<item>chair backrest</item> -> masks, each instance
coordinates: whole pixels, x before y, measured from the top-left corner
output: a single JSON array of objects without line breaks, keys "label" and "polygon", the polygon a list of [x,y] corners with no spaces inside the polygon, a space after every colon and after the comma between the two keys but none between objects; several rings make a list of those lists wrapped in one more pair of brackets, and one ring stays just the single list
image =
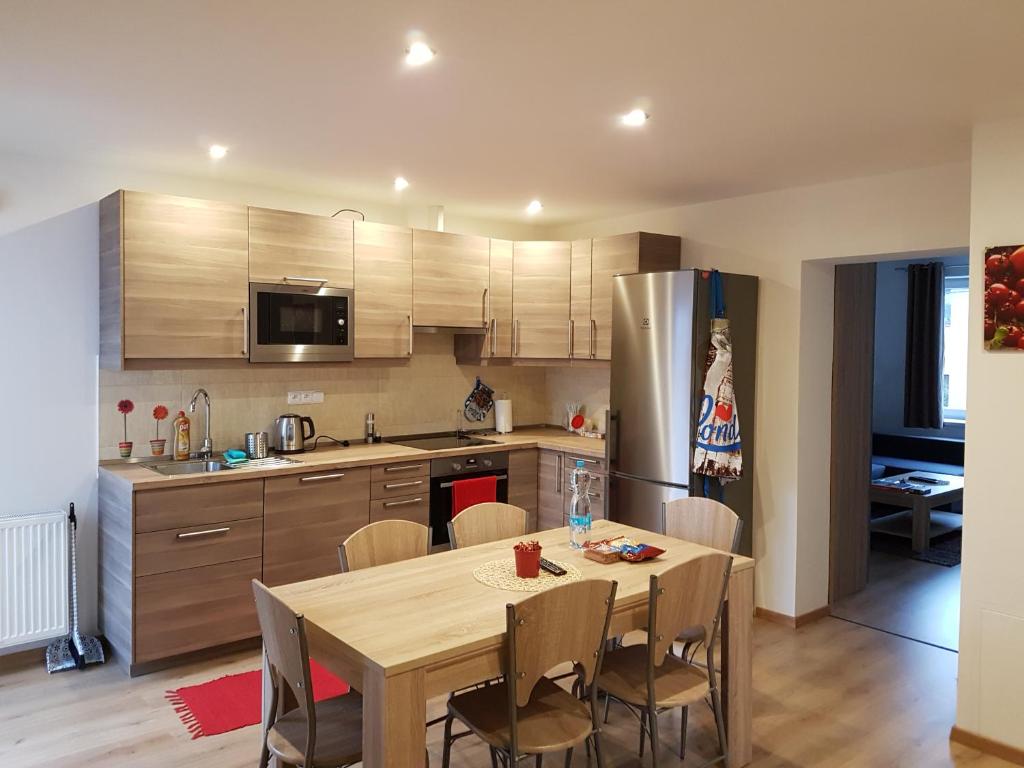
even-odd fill
[{"label": "chair backrest", "polygon": [[254,579],[252,583],[257,612],[265,650],[274,680],[275,700],[282,701],[277,688],[283,682],[294,694],[299,707],[309,720],[316,721],[310,716],[314,709],[309,664],[308,649],[303,616],[296,614],[261,582]]},{"label": "chair backrest", "polygon": [[430,530],[427,526],[406,520],[385,520],[366,525],[348,537],[339,547],[339,556],[342,571],[347,572],[423,556],[429,553]]},{"label": "chair backrest", "polygon": [[667,502],[664,506],[663,526],[665,535],[689,541],[727,552],[737,552],[742,530],[742,521],[727,505],[712,499],[697,497],[689,497]]},{"label": "chair backrest", "polygon": [[536,684],[544,674],[562,662],[573,662],[583,673],[584,682],[589,685],[600,667],[615,598],[617,582],[605,580],[582,580],[546,590],[507,607],[508,679],[514,680],[514,697],[517,707],[526,705]]},{"label": "chair backrest", "polygon": [[661,666],[669,648],[682,631],[697,627],[703,628],[705,642],[710,647],[713,643],[719,624],[732,561],[729,555],[722,553],[709,553],[677,565],[650,577],[649,610],[649,626],[654,629],[647,634],[652,666]]},{"label": "chair backrest", "polygon": [[485,502],[468,507],[463,510],[448,523],[449,534],[453,550],[513,537],[526,535],[527,529],[527,511],[519,507],[501,502]]}]

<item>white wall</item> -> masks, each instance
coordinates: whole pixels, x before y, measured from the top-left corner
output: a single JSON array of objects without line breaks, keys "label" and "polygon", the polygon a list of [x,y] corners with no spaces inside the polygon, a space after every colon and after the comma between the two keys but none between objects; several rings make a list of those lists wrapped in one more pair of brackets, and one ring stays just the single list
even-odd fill
[{"label": "white wall", "polygon": [[832,283],[831,262],[837,260],[870,260],[876,255],[964,246],[969,234],[969,166],[958,164],[786,190],[554,228],[551,236],[565,238],[643,230],[682,235],[684,264],[757,275],[761,278],[759,313],[755,510],[756,602],[760,606],[790,615],[806,613],[827,603],[829,412],[831,387]]},{"label": "white wall", "polygon": [[28,513],[67,508],[68,502],[75,502],[79,525],[81,623],[89,632],[95,629],[96,603],[96,539],[98,279],[98,206],[90,205],[0,238],[0,282],[5,288],[0,307],[0,402],[4,402],[3,437],[0,441],[0,512]]},{"label": "white wall", "polygon": [[1019,479],[1017,437],[1024,424],[1024,412],[1016,405],[1024,388],[1024,357],[1015,352],[986,352],[982,343],[983,303],[983,252],[987,246],[1024,243],[1024,120],[976,126],[973,137],[971,198],[970,269],[970,343],[968,357],[968,421],[966,435],[962,592],[957,723],[961,728],[1024,750],[1024,732],[1020,693],[1024,688],[1024,599],[1019,549],[1024,538],[1024,509]]},{"label": "white wall", "polygon": [[919,258],[878,263],[876,277],[875,338],[875,352],[873,406],[873,432],[885,434],[943,438],[964,440],[964,426],[963,422],[946,422],[941,429],[908,428],[904,426],[904,379],[905,375],[907,272],[908,265],[928,261],[941,261],[947,268],[966,265],[968,260],[966,251],[952,256],[937,254],[921,254]]}]

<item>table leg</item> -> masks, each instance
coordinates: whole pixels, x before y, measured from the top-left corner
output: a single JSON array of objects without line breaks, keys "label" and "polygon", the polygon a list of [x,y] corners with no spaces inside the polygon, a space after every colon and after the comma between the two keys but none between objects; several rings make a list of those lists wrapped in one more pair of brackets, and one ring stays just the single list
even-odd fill
[{"label": "table leg", "polygon": [[722,637],[723,671],[722,687],[729,754],[728,767],[735,768],[749,764],[752,758],[752,635],[754,570],[748,569],[731,575]]},{"label": "table leg", "polygon": [[914,501],[912,512],[912,548],[914,552],[924,552],[930,547],[930,507],[925,498],[918,496]]},{"label": "table leg", "polygon": [[363,678],[363,765],[367,768],[426,768],[426,702],[423,670],[416,670],[392,676],[385,676],[381,670],[366,669]]}]

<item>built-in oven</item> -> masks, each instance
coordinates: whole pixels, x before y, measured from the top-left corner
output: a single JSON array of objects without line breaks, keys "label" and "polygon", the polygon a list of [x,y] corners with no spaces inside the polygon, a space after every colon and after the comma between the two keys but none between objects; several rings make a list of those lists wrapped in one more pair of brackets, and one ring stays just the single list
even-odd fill
[{"label": "built-in oven", "polygon": [[249,358],[251,362],[331,362],[352,360],[354,336],[354,295],[351,289],[325,287],[320,278],[289,277],[284,284],[250,283],[250,297]]},{"label": "built-in oven", "polygon": [[508,452],[500,451],[433,459],[431,463],[430,478],[431,485],[430,502],[430,525],[432,546],[448,548],[450,540],[447,524],[452,519],[453,507],[453,484],[459,480],[487,476],[496,476],[496,501],[508,502]]}]

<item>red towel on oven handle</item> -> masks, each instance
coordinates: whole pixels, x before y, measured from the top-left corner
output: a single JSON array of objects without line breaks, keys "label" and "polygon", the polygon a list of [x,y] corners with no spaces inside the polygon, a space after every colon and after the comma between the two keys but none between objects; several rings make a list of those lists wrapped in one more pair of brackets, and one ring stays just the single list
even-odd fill
[{"label": "red towel on oven handle", "polygon": [[452,514],[453,518],[465,509],[476,504],[496,501],[497,479],[494,475],[476,478],[472,478],[453,481],[452,488]]}]

